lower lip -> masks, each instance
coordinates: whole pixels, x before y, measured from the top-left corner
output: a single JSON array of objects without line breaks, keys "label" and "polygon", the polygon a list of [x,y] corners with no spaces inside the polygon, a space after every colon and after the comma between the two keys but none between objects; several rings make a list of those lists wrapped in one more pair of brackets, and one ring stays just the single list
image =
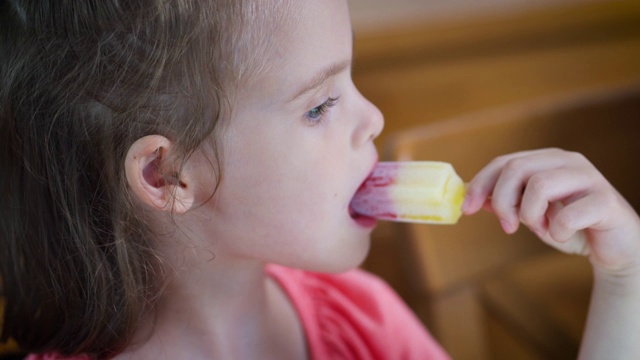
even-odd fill
[{"label": "lower lip", "polygon": [[370,229],[375,227],[377,223],[377,221],[375,218],[358,214],[354,213],[350,208],[350,215],[354,222],[360,226],[364,228]]},{"label": "lower lip", "polygon": [[362,216],[358,216],[360,217],[355,217],[354,220],[358,225],[365,228],[370,229],[375,227],[378,221],[374,218]]}]

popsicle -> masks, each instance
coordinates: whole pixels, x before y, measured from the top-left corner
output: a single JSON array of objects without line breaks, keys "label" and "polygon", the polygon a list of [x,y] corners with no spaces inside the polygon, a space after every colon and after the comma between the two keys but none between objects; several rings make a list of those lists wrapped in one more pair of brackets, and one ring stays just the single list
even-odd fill
[{"label": "popsicle", "polygon": [[465,185],[450,163],[431,161],[408,161],[406,162],[380,162],[374,169],[372,173],[365,181],[352,199],[351,206],[355,213],[383,220],[436,224],[455,224],[461,216],[461,208],[465,194]]}]

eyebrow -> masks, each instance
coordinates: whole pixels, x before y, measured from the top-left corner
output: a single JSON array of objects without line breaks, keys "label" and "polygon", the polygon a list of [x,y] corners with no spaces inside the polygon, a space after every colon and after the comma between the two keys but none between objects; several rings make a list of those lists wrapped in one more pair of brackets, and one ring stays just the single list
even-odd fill
[{"label": "eyebrow", "polygon": [[295,95],[286,102],[290,102],[307,93],[318,87],[324,83],[330,77],[340,73],[352,65],[352,59],[347,59],[335,63],[318,72],[315,76],[297,91]]}]

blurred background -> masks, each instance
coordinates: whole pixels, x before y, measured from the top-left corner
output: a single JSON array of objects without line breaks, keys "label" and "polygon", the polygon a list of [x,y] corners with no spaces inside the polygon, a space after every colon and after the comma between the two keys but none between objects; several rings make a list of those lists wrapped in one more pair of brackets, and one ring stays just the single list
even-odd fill
[{"label": "blurred background", "polygon": [[[585,153],[638,210],[640,206],[639,182],[640,128],[640,1],[568,0],[448,0],[349,0],[355,34],[353,79],[361,92],[382,110],[386,121],[385,130],[376,143],[383,160],[413,159],[450,161],[467,182],[490,159],[502,153],[538,147],[557,146]],[[541,245],[525,228],[509,239],[502,235],[495,219],[480,214],[451,227],[380,223],[374,233],[371,255],[363,266],[383,277],[398,291],[455,359],[575,359],[588,306],[591,283],[590,267],[586,259],[560,255]]]}]

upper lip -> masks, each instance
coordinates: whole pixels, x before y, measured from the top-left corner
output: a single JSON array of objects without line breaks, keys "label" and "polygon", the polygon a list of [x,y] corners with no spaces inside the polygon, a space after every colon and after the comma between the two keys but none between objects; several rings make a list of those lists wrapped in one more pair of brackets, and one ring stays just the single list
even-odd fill
[{"label": "upper lip", "polygon": [[358,188],[356,189],[356,193],[357,191],[368,178],[369,180],[369,178],[373,172],[379,161],[377,152],[376,152],[373,160],[371,165],[369,166],[368,171],[366,174],[366,175],[358,185]]},{"label": "upper lip", "polygon": [[376,151],[374,158],[365,178],[363,182],[370,177],[373,172],[375,169],[379,161],[379,158],[377,153]]},{"label": "upper lip", "polygon": [[[353,198],[358,191],[371,175],[373,172],[379,161],[377,151],[376,153],[373,160],[371,165],[370,165],[366,174],[358,184],[357,187],[353,193],[351,199],[353,199]],[[350,208],[350,203],[349,206]]]}]

